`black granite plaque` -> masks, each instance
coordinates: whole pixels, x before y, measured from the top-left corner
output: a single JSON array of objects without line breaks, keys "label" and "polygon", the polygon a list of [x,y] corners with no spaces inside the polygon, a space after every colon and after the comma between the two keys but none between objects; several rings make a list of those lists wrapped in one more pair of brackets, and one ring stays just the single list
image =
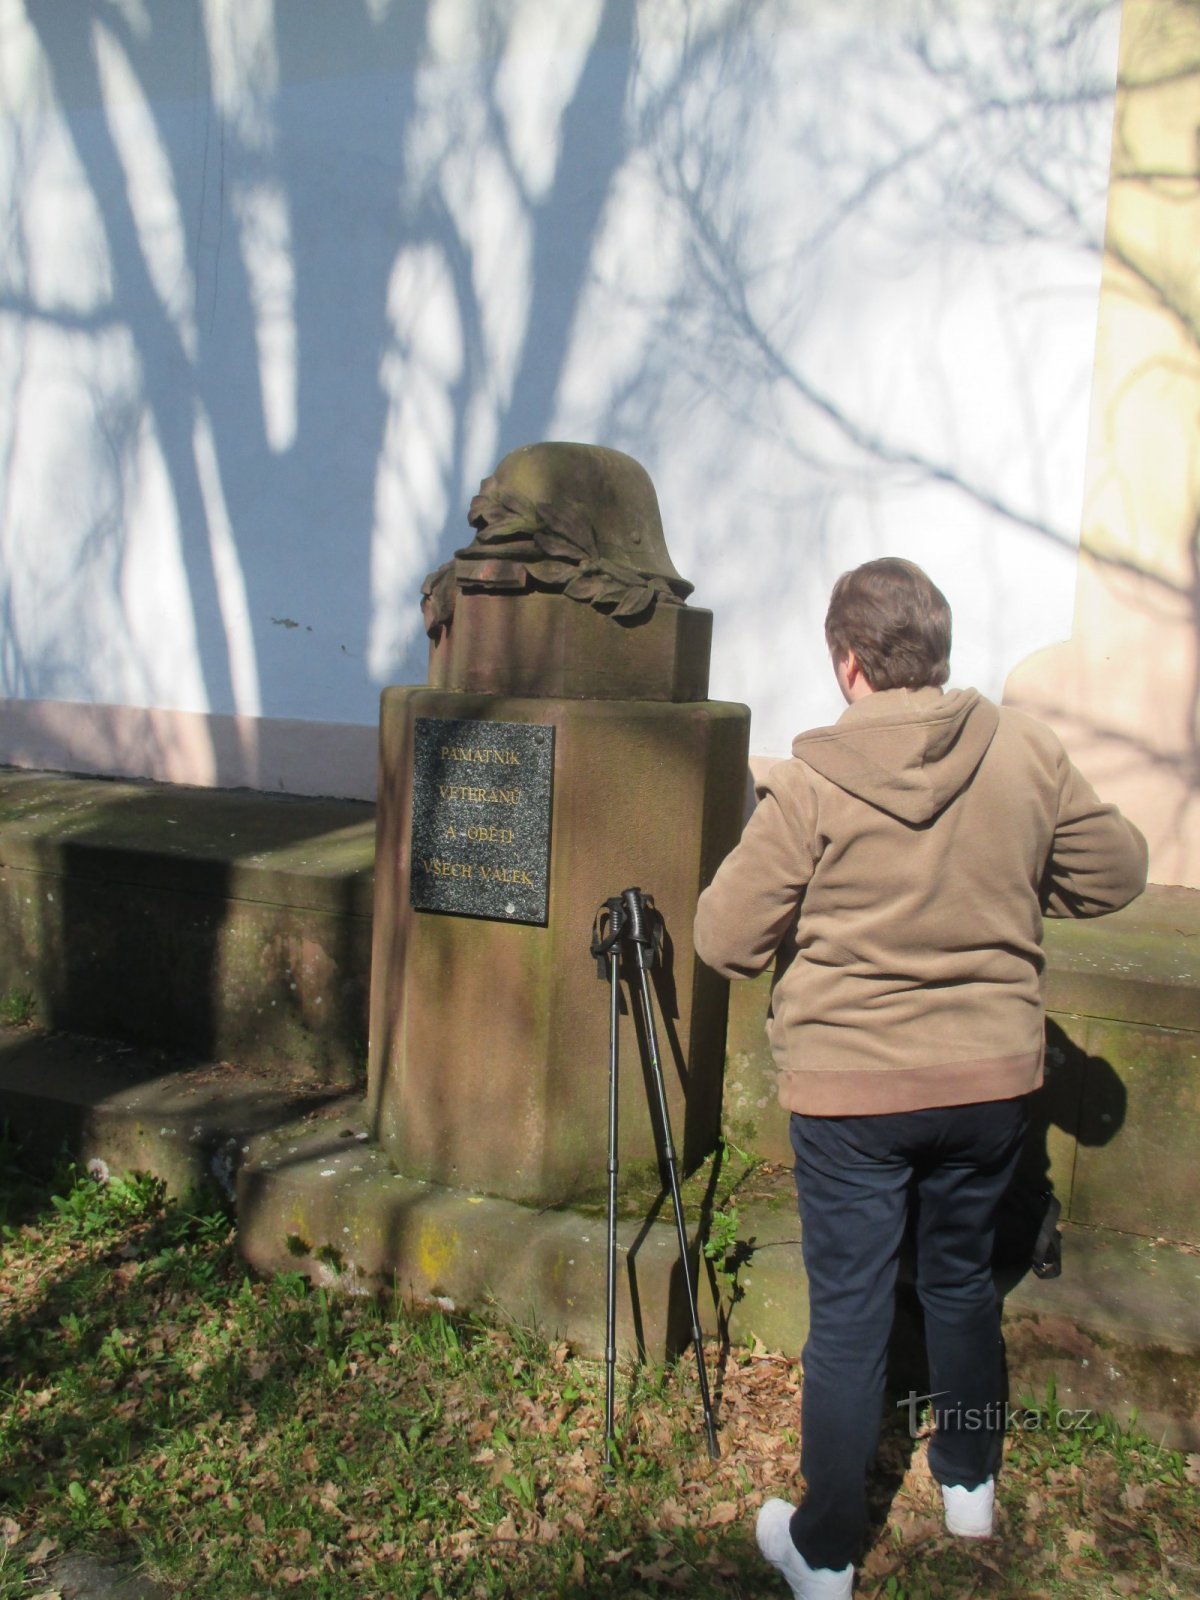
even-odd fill
[{"label": "black granite plaque", "polygon": [[414,725],[414,746],[410,902],[415,909],[542,925],[547,921],[554,727],[534,724],[416,718]]}]

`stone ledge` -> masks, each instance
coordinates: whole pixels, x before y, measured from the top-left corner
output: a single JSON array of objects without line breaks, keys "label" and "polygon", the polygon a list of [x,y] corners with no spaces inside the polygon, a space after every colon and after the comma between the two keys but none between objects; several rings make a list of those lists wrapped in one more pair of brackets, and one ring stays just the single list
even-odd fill
[{"label": "stone ledge", "polygon": [[365,1068],[374,853],[374,807],[368,804],[93,780],[0,770],[0,990],[27,990],[40,1020],[54,1027],[263,1068],[282,1062],[328,1081]]},{"label": "stone ledge", "polygon": [[[1045,1143],[1039,1154],[1072,1222],[1200,1244],[1200,1172],[1194,1160],[1200,1057],[1200,891],[1151,885],[1135,904],[1109,917],[1077,922],[1047,922],[1049,1016],[1046,1087],[1035,1100],[1036,1133]],[[735,1142],[773,1162],[791,1161],[787,1118],[776,1100],[776,1076],[765,1036],[770,974],[730,986],[724,1109],[725,1131]]]},{"label": "stone ledge", "polygon": [[1129,1023],[1184,1030],[1200,1030],[1200,891],[1151,884],[1142,896],[1125,909],[1106,917],[1077,921],[1046,919],[1045,946],[1047,957],[1047,1001],[1049,1010]]},{"label": "stone ledge", "polygon": [[[1044,925],[1047,962],[1047,1006],[1050,1011],[1178,1030],[1200,1031],[1200,890],[1151,884],[1133,904],[1109,916],[1075,921],[1047,918]],[[767,1050],[760,1038],[769,998],[770,972],[750,981],[731,983],[730,1050]]]},{"label": "stone ledge", "polygon": [[234,1177],[256,1133],[339,1102],[347,1091],[250,1073],[222,1064],[194,1064],[113,1041],[0,1027],[0,1123],[8,1122],[28,1150],[42,1158],[54,1157],[65,1147],[80,1164],[98,1160],[115,1173],[146,1172],[162,1180],[180,1198],[195,1189],[215,1186],[232,1199]]},{"label": "stone ledge", "polygon": [[[253,1141],[237,1179],[239,1244],[247,1260],[259,1271],[302,1270],[315,1282],[353,1293],[393,1290],[408,1299],[459,1309],[490,1307],[550,1337],[565,1337],[584,1353],[602,1357],[606,1340],[607,1220],[566,1211],[534,1211],[511,1201],[459,1191],[401,1176],[370,1138],[361,1105],[356,1113],[278,1130]],[[689,1322],[674,1223],[622,1221],[618,1228],[617,1338],[623,1353],[644,1352],[658,1361],[683,1344]]]},{"label": "stone ledge", "polygon": [[367,803],[60,776],[14,769],[0,769],[0,868],[24,872],[371,917],[374,856],[374,806]]}]

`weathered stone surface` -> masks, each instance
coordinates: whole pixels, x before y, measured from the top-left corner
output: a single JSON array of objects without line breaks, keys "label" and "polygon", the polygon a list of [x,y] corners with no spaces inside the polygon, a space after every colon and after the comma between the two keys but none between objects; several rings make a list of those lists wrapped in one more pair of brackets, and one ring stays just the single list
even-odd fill
[{"label": "weathered stone surface", "polygon": [[[608,995],[588,954],[593,917],[605,899],[635,885],[654,897],[669,935],[664,964],[655,970],[659,1039],[676,1145],[685,1168],[696,1164],[712,1147],[718,1132],[727,986],[693,957],[689,943],[696,896],[738,834],[749,714],[742,707],[714,703],[606,702],[457,695],[422,689],[389,689],[383,697],[369,1092],[379,1141],[406,1175],[520,1200],[555,1204],[604,1189],[607,1155]],[[412,724],[419,718],[528,722],[555,727],[555,774],[547,926],[508,925],[412,910],[409,901]],[[621,1141],[624,1159],[654,1161],[655,1147],[634,1029],[628,1018],[622,1029]]]},{"label": "weathered stone surface", "polygon": [[[352,1069],[363,1032],[373,843],[367,807],[300,803],[265,795],[213,796],[205,792],[9,772],[0,774],[0,990],[32,990],[44,1020],[198,1052],[209,1039],[216,1054],[252,1068],[263,1062],[335,1077]],[[1164,1090],[1135,1036],[1090,1037],[1088,1018],[1059,1012],[1052,1019],[1063,1035],[1055,1044],[1081,1097],[1074,1124],[1066,1117],[1061,1090],[1044,1124],[1044,1169],[1069,1208],[1085,1076],[1090,1079],[1076,1216],[1092,1224],[1162,1231],[1164,1218],[1185,1237],[1196,1238],[1196,1206],[1188,1188],[1195,1129],[1185,1113],[1192,1075],[1171,1062],[1193,1060],[1195,1035],[1181,1028],[1164,1033]],[[1111,1013],[1130,991],[1117,985],[1110,1000],[1102,953],[1120,980],[1138,910],[1143,983],[1159,985],[1164,1016],[1182,1003],[1200,895],[1155,888],[1120,916],[1060,930],[1088,941],[1092,1003]],[[739,1144],[772,1160],[790,1165],[786,1115],[778,1108],[764,1029],[769,978],[731,986],[726,1127]],[[645,1129],[645,1093],[637,1082],[625,1086],[624,1111]],[[1130,1179],[1125,1122],[1146,1174]],[[269,888],[274,899],[261,902],[227,894],[234,882],[242,890]],[[1101,1147],[1094,1137],[1119,1110],[1121,1121],[1111,1142]],[[1119,1070],[1127,1047],[1141,1064],[1129,1082]],[[585,962],[586,927],[577,930],[570,959]],[[1142,1110],[1155,1112],[1154,1129],[1141,1140]],[[222,901],[196,892],[203,883],[228,892]],[[602,1094],[604,1057],[592,1066]],[[579,907],[579,924],[590,922],[591,905]],[[1059,957],[1051,940],[1051,984]],[[105,850],[104,839],[117,838],[121,851]],[[328,829],[307,839],[304,828]],[[65,862],[80,872],[63,878]],[[600,1183],[603,1169],[583,1177]],[[626,1040],[625,1066],[635,1059]]]},{"label": "weathered stone surface", "polygon": [[40,1018],[54,1026],[212,1057],[284,1061],[327,1079],[364,1066],[374,846],[374,809],[354,802],[310,801],[245,793],[231,794],[0,772],[0,990],[29,990]]},{"label": "weathered stone surface", "polygon": [[1081,1041],[1086,1039],[1086,1019],[1057,1014],[1047,1017],[1044,1085],[1031,1099],[1029,1132],[1016,1180],[1028,1194],[1051,1188],[1063,1207],[1064,1216],[1069,1215],[1077,1142],[1085,1080],[1090,1067]]},{"label": "weathered stone surface", "polygon": [[772,972],[768,971],[754,979],[732,982],[729,989],[725,1087],[723,1101],[723,1131],[734,1143],[768,1161],[790,1165],[793,1159],[790,1142],[788,1114],[778,1104],[777,1074],[767,1039],[765,1024],[769,1004]]},{"label": "weathered stone surface", "polygon": [[[242,898],[344,910],[346,876],[363,873],[363,842],[370,839],[373,808],[361,802],[268,795],[255,792],[193,789],[163,784],[116,782],[0,769],[0,863],[8,867],[103,881],[201,893],[232,891]],[[358,899],[357,910],[370,914],[369,879],[365,899]]]},{"label": "weathered stone surface", "polygon": [[19,991],[31,996],[42,1014],[46,1015],[47,979],[56,964],[60,919],[53,901],[55,886],[46,884],[41,877],[0,863],[0,993]]},{"label": "weathered stone surface", "polygon": [[677,703],[707,699],[712,613],[700,608],[659,606],[649,616],[627,621],[612,618],[561,595],[536,593],[507,595],[459,594],[452,624],[429,648],[429,688],[514,696],[551,696],[565,698],[669,700]]},{"label": "weathered stone surface", "polygon": [[[239,1181],[239,1221],[243,1250],[260,1270],[301,1268],[316,1282],[351,1293],[393,1286],[404,1296],[466,1308],[488,1304],[520,1322],[570,1339],[583,1354],[599,1355],[604,1350],[606,1223],[571,1211],[535,1211],[504,1201],[404,1179],[366,1138],[365,1120],[350,1116],[306,1129],[284,1129],[255,1141]],[[1065,1227],[1064,1276],[1043,1282],[1028,1274],[1002,1284],[1012,1403],[1041,1402],[1052,1379],[1062,1406],[1106,1409],[1126,1420],[1133,1414],[1176,1447],[1200,1447],[1200,1302],[1195,1255],[1111,1232]],[[809,1323],[799,1224],[790,1203],[758,1197],[741,1210],[732,1281],[704,1262],[697,1277],[700,1324],[708,1335],[723,1330],[734,1343],[800,1356]],[[675,1235],[661,1213],[635,1255],[636,1295],[630,1292],[628,1248],[643,1229],[622,1223],[617,1338],[623,1354],[642,1348],[653,1357],[684,1345],[687,1321]]]},{"label": "weathered stone surface", "polygon": [[148,1171],[178,1196],[214,1184],[228,1195],[251,1136],[329,1104],[333,1094],[300,1083],[211,1064],[192,1064],[111,1041],[0,1027],[0,1121],[9,1124],[27,1150],[48,1159],[65,1149],[82,1165],[95,1160],[114,1175]]},{"label": "weathered stone surface", "polygon": [[1200,944],[1194,934],[1200,927],[1200,891],[1154,884],[1131,905],[1110,916],[1079,921],[1046,919],[1045,946],[1048,960],[1047,1001],[1050,1010],[1170,1028],[1200,1029]]},{"label": "weathered stone surface", "polygon": [[1200,1035],[1112,1022],[1091,1021],[1087,1030],[1087,1051],[1093,1070],[1085,1080],[1070,1215],[1075,1222],[1200,1245],[1200,1166],[1195,1155],[1200,1142]]},{"label": "weathered stone surface", "polygon": [[1026,1397],[1043,1401],[1049,1380],[1054,1380],[1059,1405],[1107,1411],[1123,1422],[1136,1413],[1140,1427],[1180,1449],[1200,1449],[1200,1261],[1191,1253],[1110,1231],[1067,1226],[1064,1230],[1064,1266],[1061,1278],[1041,1281],[1029,1275],[1008,1291],[1005,1300],[1004,1327],[1013,1401]]},{"label": "weathered stone surface", "polygon": [[667,551],[657,496],[647,470],[632,457],[611,448],[567,441],[544,441],[524,445],[508,453],[482,483],[467,512],[475,537],[423,580],[421,605],[427,633],[436,640],[451,624],[459,596],[465,592],[519,596],[541,593],[563,594],[574,603],[593,606],[618,621],[644,621],[656,608],[680,606],[695,587],[677,572]]},{"label": "weathered stone surface", "polygon": [[349,1073],[361,1079],[365,1067],[371,926],[369,918],[247,901],[230,901],[210,955],[203,925],[195,928],[196,945],[192,947],[189,925],[181,922],[178,940],[181,957],[196,980],[189,988],[182,974],[174,986],[201,999],[196,1024],[212,1027],[211,1054],[223,1059],[304,1070],[323,1081]]},{"label": "weathered stone surface", "polygon": [[61,1600],[169,1600],[171,1590],[164,1584],[160,1584],[131,1569],[127,1563],[104,1561],[91,1554],[73,1552],[51,1561],[46,1570],[46,1582],[50,1587],[48,1592],[61,1596]]},{"label": "weathered stone surface", "polygon": [[783,1180],[780,1204],[749,1204],[739,1219],[739,1241],[720,1274],[710,1266],[710,1285],[725,1306],[727,1336],[733,1344],[749,1347],[757,1341],[767,1349],[799,1354],[808,1335],[809,1314],[800,1225],[792,1180],[789,1174]]},{"label": "weathered stone surface", "polygon": [[[365,1116],[349,1115],[305,1127],[286,1128],[254,1141],[238,1179],[239,1243],[248,1260],[259,1270],[305,1270],[312,1280],[349,1293],[393,1289],[405,1298],[461,1309],[491,1306],[548,1336],[565,1336],[583,1353],[601,1357],[606,1342],[607,1226],[605,1220],[565,1211],[535,1211],[507,1201],[401,1177],[381,1148],[369,1141]],[[685,1344],[690,1322],[675,1227],[668,1210],[666,1222],[648,1218],[622,1222],[618,1229],[617,1338],[622,1352],[660,1359]],[[716,1328],[711,1297],[697,1295],[705,1327]]]},{"label": "weathered stone surface", "polygon": [[[1094,1017],[1052,1012],[1047,1019],[1046,1084],[1032,1100],[1031,1128],[1018,1179],[1029,1191],[1051,1186],[1069,1217],[1078,1222],[1200,1243],[1200,1178],[1192,1156],[1200,1129],[1200,1036],[1191,1032],[1104,1022]],[[770,976],[731,985],[723,1123],[728,1138],[768,1160],[791,1164],[787,1114],[777,1105],[775,1073],[764,1031]],[[1091,990],[1094,1000],[1104,992],[1102,985]]]}]

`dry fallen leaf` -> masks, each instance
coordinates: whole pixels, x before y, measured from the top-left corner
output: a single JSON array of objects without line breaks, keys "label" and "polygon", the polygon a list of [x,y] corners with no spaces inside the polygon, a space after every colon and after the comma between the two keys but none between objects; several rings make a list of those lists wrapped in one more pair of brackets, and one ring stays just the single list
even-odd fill
[{"label": "dry fallen leaf", "polygon": [[633,1570],[638,1578],[643,1582],[656,1584],[667,1588],[678,1589],[685,1587],[687,1580],[680,1571],[681,1563],[658,1560],[651,1563],[635,1565]]},{"label": "dry fallen leaf", "polygon": [[897,1545],[915,1544],[928,1539],[938,1537],[944,1529],[940,1520],[913,1512],[904,1512],[889,1519],[889,1529]]},{"label": "dry fallen leaf", "polygon": [[730,1523],[736,1520],[739,1514],[739,1509],[736,1503],[729,1501],[715,1503],[703,1519],[703,1526],[716,1526]]}]

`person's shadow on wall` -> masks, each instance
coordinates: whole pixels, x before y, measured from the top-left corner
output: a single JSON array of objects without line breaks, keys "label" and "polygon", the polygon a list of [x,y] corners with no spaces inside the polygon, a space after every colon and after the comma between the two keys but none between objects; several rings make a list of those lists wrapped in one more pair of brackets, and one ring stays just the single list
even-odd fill
[{"label": "person's shadow on wall", "polygon": [[1127,1093],[1125,1085],[1106,1058],[1089,1055],[1051,1018],[1046,1025],[1045,1081],[1032,1097],[1030,1125],[1022,1156],[1002,1205],[997,1227],[995,1266],[999,1291],[1004,1297],[1031,1271],[1042,1277],[1057,1276],[1061,1261],[1056,1224],[1059,1211],[1068,1213],[1075,1146],[1097,1147],[1108,1144],[1125,1121]]},{"label": "person's shadow on wall", "polygon": [[[1044,1085],[1030,1098],[1030,1122],[1020,1161],[1003,1201],[997,1227],[994,1268],[998,1296],[1003,1299],[1031,1273],[1048,1278],[1071,1270],[1069,1255],[1062,1263],[1058,1216],[1069,1216],[1075,1146],[1100,1147],[1114,1138],[1126,1118],[1127,1088],[1107,1059],[1087,1054],[1055,1021],[1047,1019]],[[888,1368],[888,1397],[878,1462],[870,1487],[873,1538],[885,1523],[893,1499],[906,1474],[916,1443],[911,1423],[917,1415],[912,1398],[929,1394],[928,1367],[910,1236],[903,1254]]]}]

